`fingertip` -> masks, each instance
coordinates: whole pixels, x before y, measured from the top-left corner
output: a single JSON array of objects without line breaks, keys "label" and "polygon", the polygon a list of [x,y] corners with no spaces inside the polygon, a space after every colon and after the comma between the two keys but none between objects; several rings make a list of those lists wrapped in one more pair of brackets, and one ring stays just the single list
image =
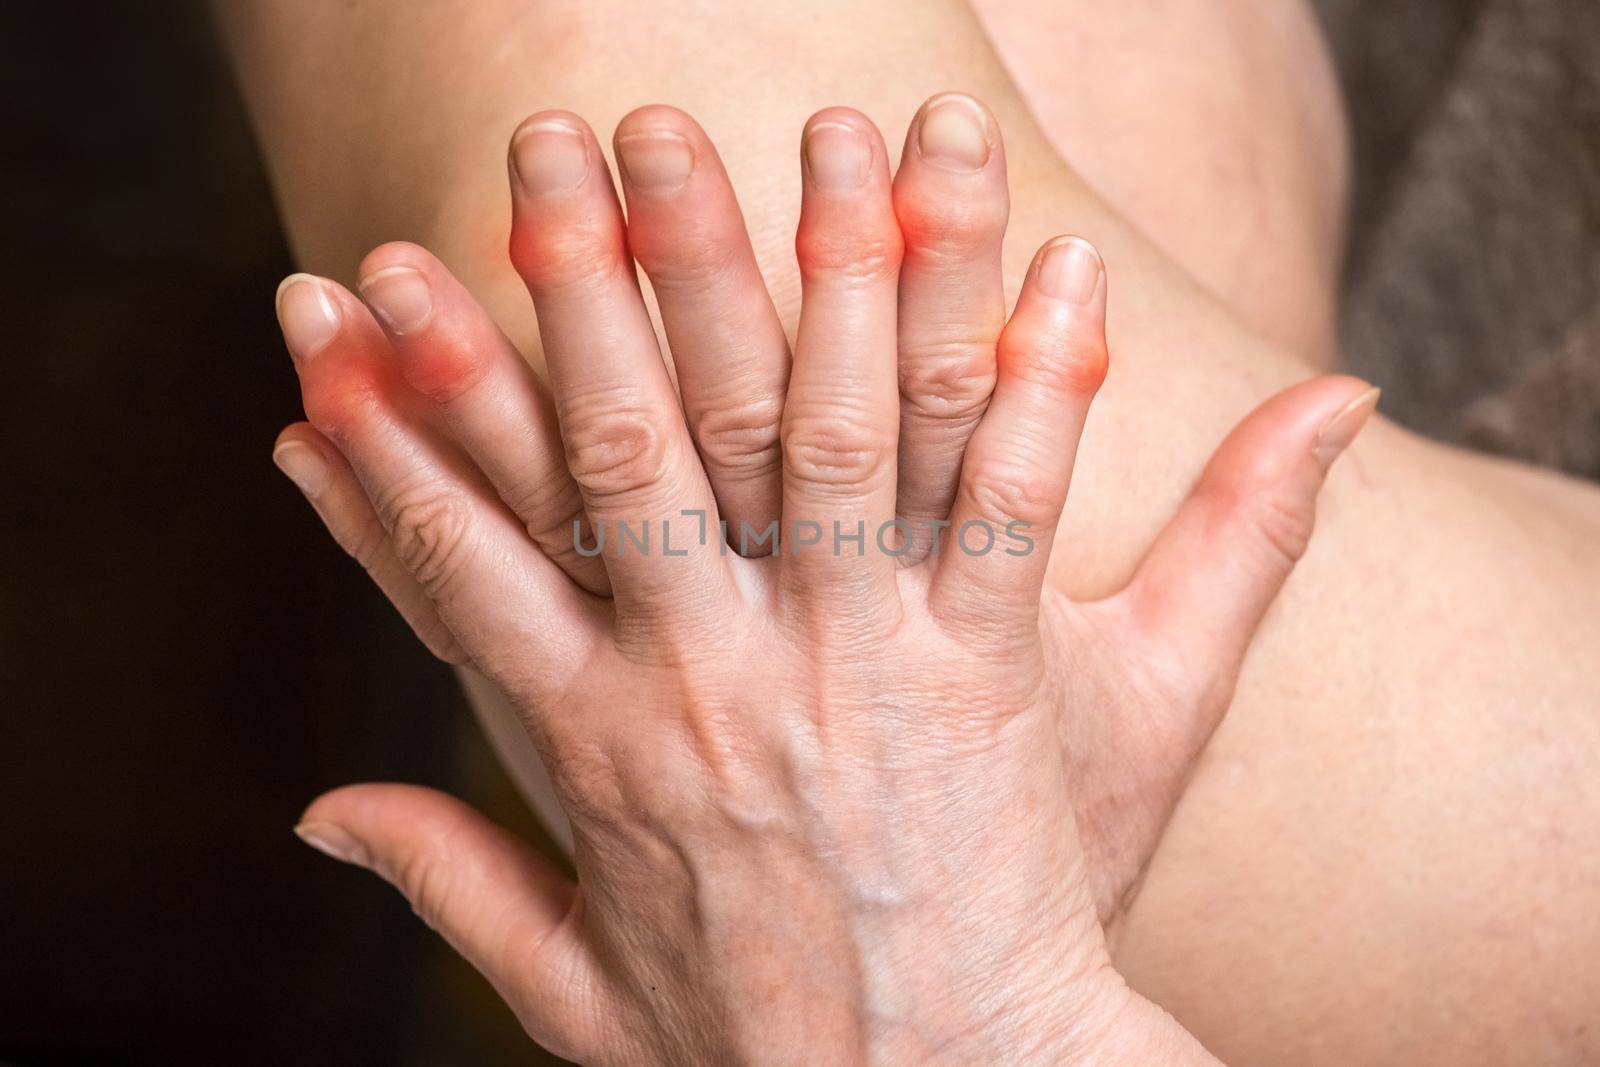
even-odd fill
[{"label": "fingertip", "polygon": [[1104,305],[1106,274],[1104,262],[1097,248],[1086,239],[1073,235],[1063,235],[1054,238],[1041,247],[1031,267],[1027,281],[1035,295],[1073,307],[1094,310]]},{"label": "fingertip", "polygon": [[411,241],[397,240],[382,243],[373,248],[364,256],[357,269],[357,278],[365,278],[384,269],[407,266],[424,271],[431,270],[438,261],[428,249]]},{"label": "fingertip", "polygon": [[364,844],[371,843],[375,832],[388,827],[426,833],[431,824],[444,817],[458,816],[471,811],[464,803],[449,795],[426,787],[398,783],[372,782],[348,784],[326,791],[311,801],[303,811],[295,826],[297,836],[306,827],[335,827],[345,835],[360,839]]},{"label": "fingertip", "polygon": [[805,134],[809,134],[812,130],[821,125],[830,125],[841,126],[854,130],[871,139],[881,140],[876,126],[871,119],[859,110],[845,106],[836,105],[823,108],[813,113],[807,120],[803,128]]},{"label": "fingertip", "polygon": [[412,888],[390,877],[409,855],[419,856],[432,851],[431,845],[451,838],[450,828],[484,822],[483,817],[456,798],[433,789],[396,783],[356,783],[335,788],[316,797],[303,811],[294,828],[295,835],[310,846],[339,861],[371,870],[395,884],[410,897]]},{"label": "fingertip", "polygon": [[432,319],[435,305],[433,287],[426,272],[411,264],[399,262],[364,273],[358,284],[358,290],[384,331],[392,336],[413,334],[426,329]]},{"label": "fingertip", "polygon": [[301,422],[291,425],[280,432],[273,447],[272,458],[276,467],[295,484],[309,500],[315,501],[325,492],[332,477],[329,461],[319,443],[320,437],[310,424]]},{"label": "fingertip", "polygon": [[275,310],[286,345],[296,362],[309,359],[321,352],[337,336],[343,325],[343,317],[337,296],[337,284],[328,279],[306,273],[293,273],[281,281],[275,295]]},{"label": "fingertip", "polygon": [[641,107],[628,114],[619,123],[613,137],[613,146],[624,188],[631,194],[642,193],[655,196],[668,196],[685,189],[696,170],[700,155],[708,143],[703,133],[689,115],[674,107],[658,104]]},{"label": "fingertip", "polygon": [[862,113],[846,107],[830,107],[813,114],[805,124],[802,137],[802,160],[807,189],[810,193],[837,196],[848,195],[868,185],[870,180],[877,178],[887,181],[887,153],[881,135],[874,124]]},{"label": "fingertip", "polygon": [[1347,375],[1327,375],[1304,381],[1272,395],[1241,421],[1219,447],[1209,468],[1224,476],[1270,481],[1312,457],[1319,472],[1325,473],[1366,425],[1376,408],[1380,392],[1362,379]]},{"label": "fingertip", "polygon": [[535,113],[519,124],[512,137],[509,149],[509,161],[514,187],[527,198],[536,200],[573,191],[583,185],[593,170],[599,145],[591,128],[578,116],[565,110],[548,110]]},{"label": "fingertip", "polygon": [[319,444],[321,436],[309,422],[303,421],[299,421],[287,424],[274,439],[273,451],[288,444],[302,444],[320,451]]},{"label": "fingertip", "polygon": [[510,140],[513,147],[531,133],[548,130],[571,133],[592,141],[594,136],[591,127],[580,115],[565,109],[544,109],[531,114],[518,123]]},{"label": "fingertip", "polygon": [[1325,473],[1337,459],[1357,438],[1377,409],[1382,392],[1378,387],[1367,386],[1349,398],[1322,423],[1312,448],[1313,454]]},{"label": "fingertip", "polygon": [[677,107],[666,104],[649,104],[633,109],[619,121],[613,135],[614,147],[629,138],[664,133],[680,138],[696,147],[702,143],[709,143],[709,139],[700,125],[689,113]]},{"label": "fingertip", "polygon": [[364,843],[337,824],[326,821],[304,819],[293,828],[296,836],[306,844],[327,856],[344,863],[370,869],[372,865],[371,856]]},{"label": "fingertip", "polygon": [[998,124],[986,107],[976,98],[961,92],[937,93],[922,104],[914,120],[907,146],[913,149],[912,158],[928,163],[943,170],[959,174],[975,174],[983,170],[997,157],[1000,144]]}]

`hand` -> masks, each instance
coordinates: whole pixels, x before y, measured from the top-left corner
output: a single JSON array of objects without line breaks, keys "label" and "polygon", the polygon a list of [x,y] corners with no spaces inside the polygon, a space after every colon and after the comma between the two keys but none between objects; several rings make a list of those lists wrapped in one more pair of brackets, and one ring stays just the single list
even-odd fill
[{"label": "hand", "polygon": [[[537,115],[518,133],[513,254],[534,295],[554,388],[553,402],[441,265],[413,247],[387,247],[368,260],[363,288],[387,335],[352,295],[321,279],[290,279],[279,305],[313,425],[285,431],[279,460],[438,652],[484,670],[522,711],[574,825],[578,889],[542,869],[523,846],[438,794],[365,786],[319,799],[301,827],[309,838],[392,879],[500,987],[536,1039],[587,1062],[858,1059],[1068,1062],[1140,1034],[1177,1042],[1111,972],[1097,918],[1132,882],[1114,847],[1094,885],[1075,829],[1074,798],[1088,840],[1115,842],[1144,811],[1137,744],[1191,736],[1188,686],[1203,678],[1215,700],[1213,653],[1238,654],[1308,536],[1317,485],[1372,408],[1367,389],[1347,378],[1312,382],[1273,400],[1236,431],[1127,590],[1095,605],[1048,601],[1049,648],[1041,628],[1041,581],[1088,405],[1105,371],[1105,271],[1091,248],[1066,238],[1041,250],[1000,339],[994,394],[965,445],[950,521],[986,553],[950,547],[910,567],[896,559],[896,302],[900,248],[881,140],[861,116],[833,110],[809,123],[800,253],[806,301],[782,413],[779,555],[745,560],[695,536],[697,514],[715,523],[725,492],[684,377],[686,428],[623,252],[624,227],[593,135],[570,115]],[[744,287],[717,295],[750,312],[746,341],[772,325],[748,289],[757,280],[746,244],[720,266]],[[1106,765],[1067,768],[1059,733],[1064,708],[1078,734],[1096,738]],[[611,539],[601,572],[572,545],[572,516]],[[691,142],[722,189],[709,146],[685,118],[654,113]],[[670,341],[679,346],[667,292],[657,280]]]}]

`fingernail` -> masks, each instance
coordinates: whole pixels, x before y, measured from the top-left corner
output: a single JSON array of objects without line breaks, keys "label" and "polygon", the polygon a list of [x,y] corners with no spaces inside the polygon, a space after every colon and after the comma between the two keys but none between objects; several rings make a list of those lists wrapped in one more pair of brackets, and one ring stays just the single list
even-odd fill
[{"label": "fingernail", "polygon": [[1079,238],[1070,237],[1059,239],[1046,248],[1038,268],[1038,283],[1041,290],[1050,297],[1077,305],[1084,305],[1090,302],[1098,287],[1103,269],[1100,257],[1091,245]]},{"label": "fingernail", "polygon": [[642,190],[657,193],[669,192],[679,188],[687,182],[694,166],[694,153],[687,139],[672,130],[650,130],[626,135],[618,139],[617,150],[624,179],[631,185]]},{"label": "fingernail", "polygon": [[864,183],[871,166],[871,147],[864,133],[853,126],[837,122],[821,122],[812,126],[806,133],[804,152],[807,171],[816,187],[829,192],[845,192],[859,187]]},{"label": "fingernail", "polygon": [[298,824],[293,830],[304,842],[321,852],[339,861],[367,868],[371,866],[370,854],[363,844],[340,827],[327,822],[311,822]]},{"label": "fingernail", "polygon": [[536,196],[569,190],[578,186],[589,173],[590,155],[584,138],[574,127],[557,120],[542,120],[529,123],[520,129],[513,140],[512,157],[518,180],[528,194]]},{"label": "fingernail", "polygon": [[374,272],[359,283],[360,292],[382,323],[392,332],[402,334],[420,327],[426,323],[432,311],[431,291],[426,278],[420,271],[410,267],[396,266]]},{"label": "fingernail", "polygon": [[340,317],[322,279],[306,274],[294,274],[284,279],[277,292],[276,309],[286,343],[293,355],[302,358],[313,355],[336,335],[339,329]]},{"label": "fingernail", "polygon": [[1373,387],[1353,398],[1323,424],[1319,431],[1313,451],[1324,470],[1328,469],[1343,451],[1353,442],[1377,407],[1381,394],[1381,389]]},{"label": "fingernail", "polygon": [[965,96],[956,95],[940,99],[929,106],[924,113],[918,134],[918,147],[923,157],[949,169],[967,172],[977,172],[988,162],[990,152],[984,115],[975,102]]},{"label": "fingernail", "polygon": [[315,500],[327,486],[329,475],[327,464],[312,446],[292,441],[281,444],[273,451],[273,462],[302,492],[307,498]]}]

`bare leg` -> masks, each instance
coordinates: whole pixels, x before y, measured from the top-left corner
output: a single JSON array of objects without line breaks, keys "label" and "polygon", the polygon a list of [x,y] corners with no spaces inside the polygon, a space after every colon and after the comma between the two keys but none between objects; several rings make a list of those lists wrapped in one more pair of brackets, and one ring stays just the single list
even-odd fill
[{"label": "bare leg", "polygon": [[1007,0],[977,0],[972,4],[1048,139],[1098,193],[1183,268],[1264,336],[1327,366],[1334,359],[1334,297],[1340,271],[1347,185],[1348,132],[1336,78],[1314,15],[1305,3],[1231,0],[1175,4],[1135,0],[1109,17],[1103,5]]},{"label": "bare leg", "polygon": [[[1584,1024],[1600,992],[1600,863],[1586,843],[1600,837],[1600,663],[1600,494],[1568,481],[1450,452],[1374,425],[1328,488],[1318,538],[1254,651],[1237,698],[1156,858],[1124,936],[1120,966],[1222,1054],[1235,1062],[1576,1062],[1600,1054]],[[1079,457],[1078,493],[1052,563],[1058,582],[1080,593],[1113,587],[1125,577],[1225,429],[1268,393],[1304,375],[1309,363],[1246,327],[1249,301],[1217,302],[1226,269],[1197,284],[1139,232],[1179,250],[1179,230],[1125,220],[1054,152],[962,3],[817,4],[781,14],[764,5],[696,5],[692,11],[614,2],[343,5],[277,0],[224,6],[296,248],[309,268],[352,280],[359,257],[381,239],[415,238],[438,250],[532,355],[534,330],[505,255],[504,138],[522,116],[543,106],[571,106],[604,130],[636,104],[662,99],[691,109],[718,141],[745,206],[763,269],[787,314],[794,309],[795,138],[807,113],[833,103],[863,107],[894,137],[926,95],[957,87],[985,97],[1006,129],[1015,208],[1008,246],[1011,271],[1049,234],[1074,229],[1096,241],[1118,281],[1111,322],[1113,369]],[[1148,79],[1131,22],[1119,87],[1078,86],[1082,108],[1125,108],[1136,83],[1158,117],[1178,88]],[[1123,3],[1098,16],[1109,26],[1141,9]]]}]

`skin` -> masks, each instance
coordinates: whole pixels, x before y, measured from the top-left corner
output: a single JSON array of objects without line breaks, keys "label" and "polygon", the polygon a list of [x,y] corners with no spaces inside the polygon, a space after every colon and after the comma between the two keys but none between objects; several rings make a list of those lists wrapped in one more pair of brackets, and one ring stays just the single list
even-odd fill
[{"label": "skin", "polygon": [[[455,800],[390,785],[345,788],[314,803],[298,829],[315,846],[388,877],[496,983],[537,1041],[582,1062],[1216,1062],[1114,972],[1101,926],[1121,919],[1198,747],[1224,709],[1251,634],[1307,544],[1324,475],[1372,414],[1376,392],[1353,378],[1319,378],[1272,399],[1235,430],[1126,588],[1098,602],[1075,602],[1043,586],[1079,435],[1106,370],[1106,272],[1094,248],[1074,237],[1051,240],[1035,258],[1010,321],[991,323],[984,298],[966,308],[992,368],[980,417],[949,407],[898,437],[899,412],[927,400],[906,388],[922,332],[963,292],[999,296],[1002,185],[979,177],[998,150],[991,119],[973,99],[941,95],[922,109],[891,190],[887,149],[864,115],[833,108],[811,118],[802,141],[804,203],[797,240],[805,300],[792,363],[781,331],[725,331],[717,315],[776,324],[713,146],[686,114],[647,107],[617,129],[630,213],[625,223],[597,141],[574,114],[532,115],[512,138],[512,255],[535,303],[552,381],[548,392],[441,263],[413,245],[383,246],[364,262],[363,303],[329,280],[296,274],[279,291],[279,312],[312,423],[284,431],[276,459],[438,652],[479,669],[510,698],[548,770],[574,831],[575,888]],[[884,529],[910,499],[899,472],[947,465],[954,434],[953,484],[936,513],[955,527],[1038,531],[1034,551],[836,551],[800,538],[750,559],[686,538],[683,551],[568,553],[547,532],[577,498],[592,530],[659,527],[699,511],[716,523],[725,497],[757,518]],[[745,452],[693,412],[750,409],[748,391],[723,404],[694,395],[727,363],[777,391],[778,466],[724,462]],[[654,282],[680,370],[682,412],[631,268],[633,248]],[[1084,744],[1065,761],[1057,744],[1063,724],[1082,724]],[[708,259],[686,233],[715,235],[724,253]],[[558,425],[566,469],[549,452]]]},{"label": "skin", "polygon": [[[1238,17],[1158,34],[1174,4],[1070,5],[1067,40],[1036,32],[1045,14],[1028,12],[1043,60],[1005,53],[1011,70],[1052,72],[1049,137],[960,3],[893,3],[750,15],[742,4],[681,14],[600,1],[571,8],[484,0],[467,20],[440,4],[406,8],[284,3],[225,5],[223,14],[300,260],[353,284],[365,251],[397,234],[421,238],[450,265],[532,363],[541,362],[539,335],[505,255],[504,190],[496,174],[505,133],[535,101],[569,103],[607,129],[643,99],[684,102],[717,134],[780,320],[792,335],[798,306],[791,140],[808,112],[843,93],[888,128],[898,128],[928,95],[955,85],[979,91],[1005,128],[1012,212],[1001,254],[1011,295],[1044,239],[1069,227],[1095,242],[1118,285],[1107,328],[1117,357],[1076,456],[1077,499],[1056,542],[1050,585],[1087,600],[1122,588],[1233,422],[1323,360],[1324,319],[1288,309],[1330,302],[1342,182],[1337,115],[1314,41],[1306,52],[1306,21]],[[1251,649],[1226,721],[1208,744],[1119,933],[1118,968],[1227,1058],[1241,1062],[1585,1062],[1600,1054],[1589,1018],[1600,989],[1600,862],[1585,844],[1600,835],[1600,657],[1600,493],[1568,479],[1438,447],[1376,420],[1325,489],[1319,537]],[[596,51],[631,57],[597,77]],[[1225,36],[1215,47],[1184,47],[1201,31]]]}]

